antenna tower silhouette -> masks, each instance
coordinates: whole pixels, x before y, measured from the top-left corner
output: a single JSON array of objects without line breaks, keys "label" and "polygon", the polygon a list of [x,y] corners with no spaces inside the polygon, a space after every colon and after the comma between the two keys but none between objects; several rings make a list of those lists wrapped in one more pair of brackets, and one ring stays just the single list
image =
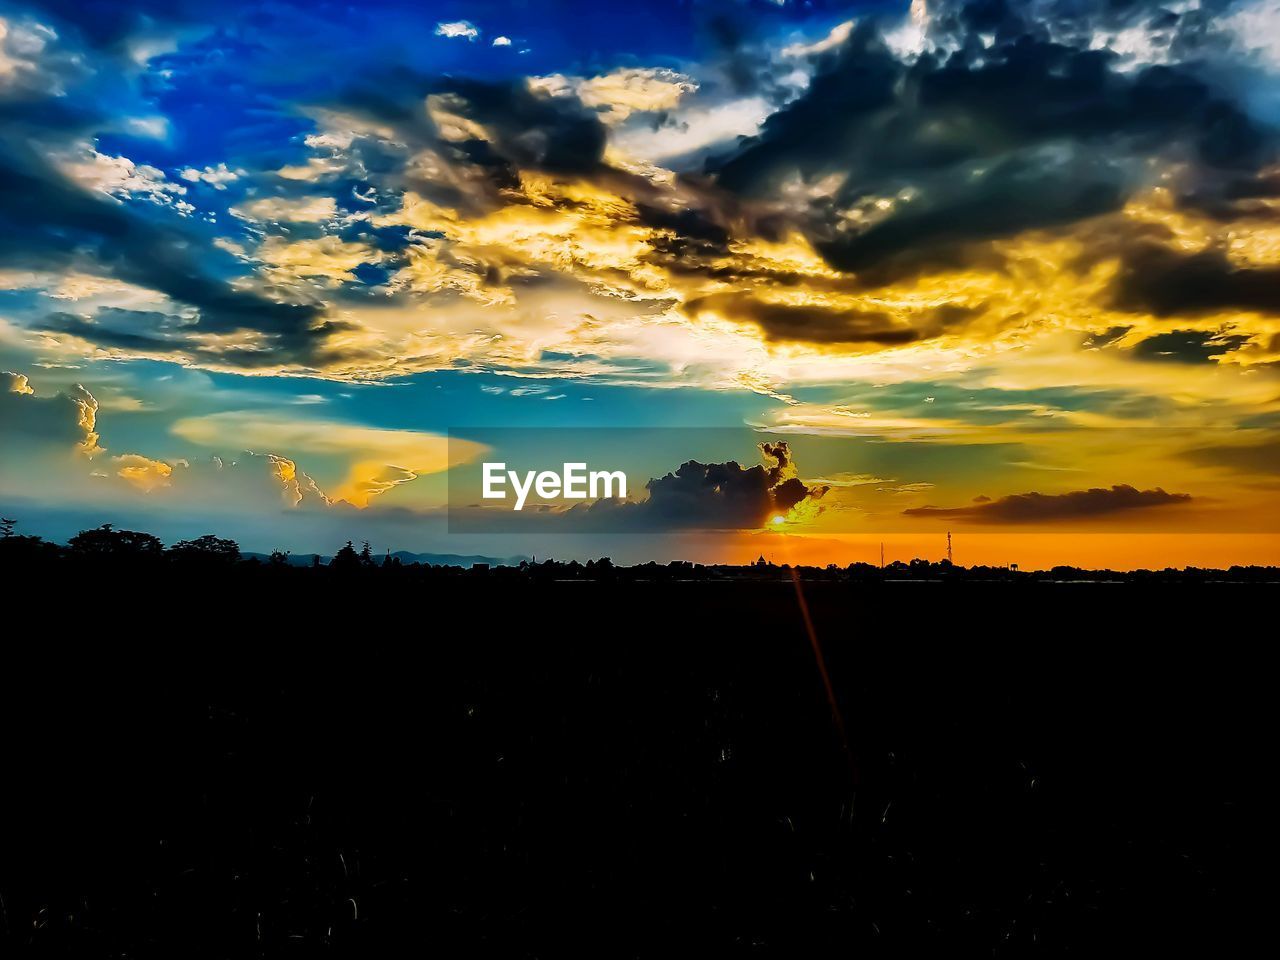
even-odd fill
[{"label": "antenna tower silhouette", "polygon": [[952,541],[952,537],[949,530],[947,533],[947,559],[949,563],[953,563]]}]

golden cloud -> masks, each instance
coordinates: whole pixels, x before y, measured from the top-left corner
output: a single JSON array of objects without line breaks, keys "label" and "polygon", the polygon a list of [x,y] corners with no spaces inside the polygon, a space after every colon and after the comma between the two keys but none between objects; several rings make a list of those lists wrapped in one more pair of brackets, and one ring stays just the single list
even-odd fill
[{"label": "golden cloud", "polygon": [[690,77],[668,68],[644,67],[622,67],[605,74],[587,78],[557,74],[529,79],[531,90],[553,96],[574,96],[586,106],[598,110],[603,121],[610,124],[620,123],[636,112],[668,111],[677,107],[685,96],[696,91],[699,85]]},{"label": "golden cloud", "polygon": [[190,442],[214,449],[245,448],[287,452],[291,457],[320,456],[347,464],[344,480],[328,494],[331,500],[344,500],[360,508],[368,505],[371,498],[422,475],[439,473],[474,459],[487,449],[482,444],[424,432],[378,428],[336,421],[284,418],[253,411],[235,411],[181,419],[173,425],[170,432]]},{"label": "golden cloud", "polygon": [[336,201],[332,196],[317,195],[296,198],[274,197],[258,199],[231,209],[232,214],[243,218],[261,221],[275,221],[313,223],[323,222],[335,219],[338,215]]}]

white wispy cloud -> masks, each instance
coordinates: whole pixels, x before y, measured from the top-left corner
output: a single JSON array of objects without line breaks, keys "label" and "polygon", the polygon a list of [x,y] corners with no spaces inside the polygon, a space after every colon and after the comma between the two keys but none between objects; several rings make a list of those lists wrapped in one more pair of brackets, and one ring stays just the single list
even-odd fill
[{"label": "white wispy cloud", "polygon": [[462,38],[474,41],[479,35],[480,30],[468,21],[463,20],[452,22],[441,22],[437,24],[434,35],[450,38]]},{"label": "white wispy cloud", "polygon": [[103,154],[92,147],[85,146],[78,152],[58,159],[58,164],[63,174],[86,190],[101,193],[119,200],[141,199],[164,205],[171,205],[184,215],[195,209],[187,202],[175,199],[187,193],[186,187],[168,180],[163,170],[146,164],[139,164],[126,157]]},{"label": "white wispy cloud", "polygon": [[194,167],[188,167],[180,170],[178,175],[185,181],[193,183],[204,183],[218,190],[225,190],[228,184],[234,182],[244,175],[244,170],[231,170],[224,161],[214,166],[207,166],[202,169]]}]

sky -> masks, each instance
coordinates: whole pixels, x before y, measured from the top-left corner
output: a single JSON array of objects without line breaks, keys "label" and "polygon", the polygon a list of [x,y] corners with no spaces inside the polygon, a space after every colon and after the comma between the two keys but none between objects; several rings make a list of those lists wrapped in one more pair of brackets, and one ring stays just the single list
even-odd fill
[{"label": "sky", "polygon": [[[0,2],[0,508],[24,532],[57,540],[106,521],[176,539],[216,532],[256,551],[332,552],[348,538],[382,550],[643,560],[847,562],[942,556],[951,530],[959,562],[1141,566],[1280,562],[1280,138],[1280,1],[1031,0],[564,2]],[[459,492],[459,477],[490,459],[538,460],[624,464],[635,481],[625,502],[540,511],[522,527]]]}]

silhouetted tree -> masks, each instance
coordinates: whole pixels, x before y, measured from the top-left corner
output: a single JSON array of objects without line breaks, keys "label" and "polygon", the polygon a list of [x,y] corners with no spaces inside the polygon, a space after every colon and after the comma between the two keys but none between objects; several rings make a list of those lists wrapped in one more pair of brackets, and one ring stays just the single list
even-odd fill
[{"label": "silhouetted tree", "polygon": [[359,556],[361,565],[367,567],[372,567],[374,564],[371,550],[371,546],[368,541],[364,541]]},{"label": "silhouetted tree", "polygon": [[343,570],[351,570],[358,569],[361,565],[361,560],[350,540],[335,554],[329,565],[332,569]]},{"label": "silhouetted tree", "polygon": [[16,563],[31,564],[56,560],[62,551],[57,545],[43,541],[41,537],[7,534],[0,538],[0,559],[7,563]]},{"label": "silhouetted tree", "polygon": [[73,553],[84,556],[145,557],[159,557],[163,550],[163,544],[158,538],[150,534],[126,530],[115,530],[112,524],[105,524],[98,528],[82,531],[69,540],[69,547]]},{"label": "silhouetted tree", "polygon": [[282,551],[277,549],[272,551],[269,558],[269,564],[274,567],[282,567],[288,565],[289,551]]},{"label": "silhouetted tree", "polygon": [[232,563],[240,560],[240,548],[234,540],[219,538],[213,535],[205,535],[195,539],[179,541],[170,547],[168,553],[175,560],[191,562],[213,562]]},{"label": "silhouetted tree", "polygon": [[7,539],[12,536],[14,527],[17,521],[11,518],[0,517],[0,538]]}]

